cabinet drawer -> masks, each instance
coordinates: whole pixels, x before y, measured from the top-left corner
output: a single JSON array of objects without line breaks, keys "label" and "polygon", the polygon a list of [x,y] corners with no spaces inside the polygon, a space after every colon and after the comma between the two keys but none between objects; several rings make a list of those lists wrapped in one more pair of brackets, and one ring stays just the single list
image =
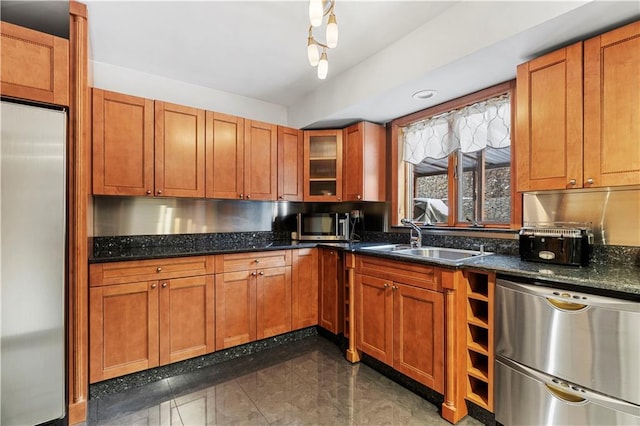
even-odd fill
[{"label": "cabinet drawer", "polygon": [[214,256],[196,256],[190,257],[164,259],[158,259],[135,261],[128,261],[90,265],[90,287],[98,286],[143,281],[167,279],[210,274],[215,273],[214,264]]},{"label": "cabinet drawer", "polygon": [[439,275],[439,269],[429,266],[410,263],[359,255],[356,258],[356,273],[368,275],[427,289],[438,291],[442,291],[441,282]]},{"label": "cabinet drawer", "polygon": [[280,250],[278,251],[273,251],[227,254],[216,256],[216,273],[222,273],[276,267],[291,266],[291,250]]}]

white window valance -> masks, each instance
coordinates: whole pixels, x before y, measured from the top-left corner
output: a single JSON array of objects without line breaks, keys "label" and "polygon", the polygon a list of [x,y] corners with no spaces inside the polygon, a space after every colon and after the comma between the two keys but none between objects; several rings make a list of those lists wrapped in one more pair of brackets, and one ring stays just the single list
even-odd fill
[{"label": "white window valance", "polygon": [[455,110],[414,123],[403,128],[404,143],[403,160],[415,164],[420,164],[425,158],[441,159],[458,150],[467,153],[481,150],[488,146],[495,148],[502,148],[510,146],[510,131],[511,115],[509,94],[500,96],[465,107],[459,110]]}]

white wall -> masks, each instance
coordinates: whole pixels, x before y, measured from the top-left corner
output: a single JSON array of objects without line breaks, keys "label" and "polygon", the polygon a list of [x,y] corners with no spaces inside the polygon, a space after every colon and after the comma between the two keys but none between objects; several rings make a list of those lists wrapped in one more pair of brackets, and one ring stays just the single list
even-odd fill
[{"label": "white wall", "polygon": [[274,104],[225,92],[183,82],[105,63],[92,61],[90,65],[93,69],[93,86],[98,88],[146,98],[158,100],[224,113],[276,124],[287,125],[287,112],[284,106]]},{"label": "white wall", "polygon": [[[348,118],[352,108],[373,98],[375,102],[369,104],[367,119],[376,121],[391,110],[397,112],[394,118],[429,106],[416,104],[414,109],[404,110],[394,109],[395,105],[412,106],[406,102],[416,88],[413,83],[422,81],[424,86],[419,89],[437,89],[440,93],[434,104],[487,87],[467,87],[461,91],[450,89],[468,84],[453,72],[477,66],[477,63],[463,62],[475,52],[479,52],[560,16],[569,14],[585,5],[586,1],[557,1],[544,3],[515,1],[511,2],[460,2],[401,39],[345,72],[326,81],[321,88],[309,94],[289,108],[289,121],[292,127],[304,126],[322,120]],[[515,77],[515,65],[531,58],[507,60],[501,61],[508,66],[510,75],[506,78],[500,77],[494,84]],[[471,80],[476,83],[480,81],[477,68]],[[437,70],[445,70],[445,75],[434,79]],[[408,83],[412,83],[405,94],[400,89]],[[442,98],[449,91],[453,96]],[[508,54],[519,56],[517,51]],[[563,35],[558,33],[558,38],[562,39]],[[459,62],[455,67],[450,65]]]}]

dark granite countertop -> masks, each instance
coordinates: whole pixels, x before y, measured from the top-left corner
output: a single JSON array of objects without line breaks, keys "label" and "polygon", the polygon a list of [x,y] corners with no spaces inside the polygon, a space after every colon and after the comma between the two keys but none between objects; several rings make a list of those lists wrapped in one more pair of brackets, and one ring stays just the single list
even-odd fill
[{"label": "dark granite countertop", "polygon": [[406,256],[397,255],[392,252],[374,252],[367,250],[362,250],[363,246],[356,246],[353,250],[360,254],[364,254],[392,259],[452,268],[467,268],[490,271],[501,274],[533,280],[537,283],[551,286],[564,284],[576,288],[586,288],[598,291],[623,293],[631,295],[630,297],[640,301],[640,266],[631,264],[619,265],[605,265],[595,264],[585,267],[566,266],[523,261],[517,256],[494,254],[487,256],[469,258],[454,266],[431,259],[410,258]]},{"label": "dark granite countertop", "polygon": [[413,258],[395,255],[391,252],[374,252],[362,249],[376,243],[352,243],[308,242],[283,240],[266,242],[257,241],[253,244],[246,241],[194,241],[190,244],[149,246],[120,248],[102,247],[99,253],[89,261],[93,263],[100,263],[120,261],[234,253],[318,247],[332,247],[378,257],[451,268],[470,268],[495,272],[502,274],[534,280],[543,285],[565,285],[604,291],[624,293],[640,300],[640,266],[632,264],[612,265],[593,264],[587,267],[564,266],[522,261],[516,256],[495,254],[488,256],[469,258],[456,266],[433,259]]},{"label": "dark granite countertop", "polygon": [[274,242],[261,243],[248,245],[231,242],[218,242],[214,244],[201,244],[197,243],[188,245],[154,246],[130,247],[125,250],[121,249],[116,249],[112,250],[104,249],[96,256],[90,259],[90,263],[102,263],[122,261],[155,259],[177,257],[251,252],[270,250],[283,250],[288,249],[311,248],[315,247],[319,244],[315,242],[289,241],[272,241]]}]

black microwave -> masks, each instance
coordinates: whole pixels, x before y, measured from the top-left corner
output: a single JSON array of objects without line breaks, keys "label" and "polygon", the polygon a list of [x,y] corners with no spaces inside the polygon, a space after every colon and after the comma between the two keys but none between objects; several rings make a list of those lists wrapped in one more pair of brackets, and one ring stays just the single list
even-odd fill
[{"label": "black microwave", "polygon": [[292,239],[297,240],[332,241],[349,241],[349,213],[297,213],[297,231],[292,233]]}]

